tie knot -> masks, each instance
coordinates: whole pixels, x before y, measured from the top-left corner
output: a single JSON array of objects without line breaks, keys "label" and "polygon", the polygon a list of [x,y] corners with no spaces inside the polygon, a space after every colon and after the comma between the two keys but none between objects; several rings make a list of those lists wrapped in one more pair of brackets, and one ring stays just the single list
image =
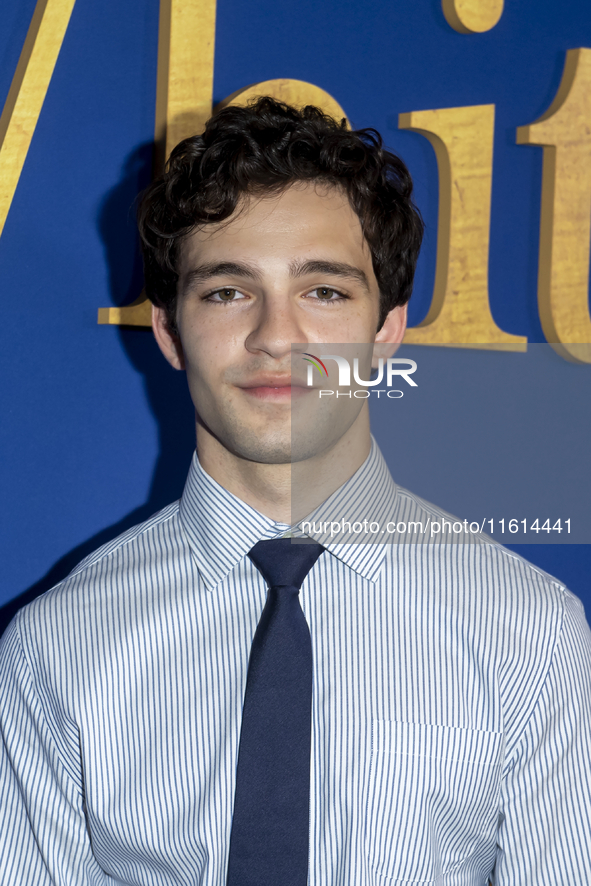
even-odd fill
[{"label": "tie knot", "polygon": [[300,588],[308,573],[324,549],[322,545],[315,543],[292,543],[290,537],[260,541],[247,553],[250,559],[263,576],[269,587],[284,586],[290,586]]}]

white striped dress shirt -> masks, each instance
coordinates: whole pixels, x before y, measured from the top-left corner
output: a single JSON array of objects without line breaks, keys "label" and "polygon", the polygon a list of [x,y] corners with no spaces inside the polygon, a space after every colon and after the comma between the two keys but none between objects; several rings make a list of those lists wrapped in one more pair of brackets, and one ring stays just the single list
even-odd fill
[{"label": "white striped dress shirt", "polygon": [[[304,583],[299,597],[311,631],[314,661],[309,873],[311,886],[363,886],[399,883],[482,886],[490,877],[497,886],[587,886],[591,881],[591,638],[580,602],[556,580],[495,543],[334,543],[324,534],[326,549]],[[89,556],[67,579],[19,612],[4,635],[1,648],[0,883],[4,886],[136,884],[144,886],[224,886],[226,875],[242,706],[251,641],[265,602],[266,585],[246,554],[259,539],[281,536],[288,527],[268,519],[222,488],[204,472],[195,456],[182,499]],[[440,519],[443,513],[394,484],[375,442],[364,466],[321,509],[325,518],[352,519],[354,514],[377,522]]]}]

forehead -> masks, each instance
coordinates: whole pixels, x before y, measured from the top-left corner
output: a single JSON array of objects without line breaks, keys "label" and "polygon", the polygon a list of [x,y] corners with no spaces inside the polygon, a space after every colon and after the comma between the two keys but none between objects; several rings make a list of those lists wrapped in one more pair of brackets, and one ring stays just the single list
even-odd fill
[{"label": "forehead", "polygon": [[222,223],[206,225],[183,238],[180,253],[180,274],[197,260],[227,258],[229,254],[253,261],[276,260],[290,261],[295,257],[330,257],[343,261],[354,259],[371,270],[371,254],[357,215],[351,207],[346,194],[339,188],[325,185],[296,183],[278,194],[258,196],[249,195],[242,200],[231,217]]}]

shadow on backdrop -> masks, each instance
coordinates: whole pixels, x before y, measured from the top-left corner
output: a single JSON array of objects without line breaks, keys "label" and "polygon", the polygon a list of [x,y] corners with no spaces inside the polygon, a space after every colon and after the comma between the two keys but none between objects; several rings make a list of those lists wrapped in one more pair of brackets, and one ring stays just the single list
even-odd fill
[{"label": "shadow on backdrop", "polygon": [[[61,557],[43,577],[23,593],[0,608],[0,635],[17,611],[66,577],[79,562],[98,548],[133,526],[147,519],[155,512],[180,497],[195,445],[194,413],[187,387],[185,374],[174,370],[165,362],[149,329],[119,326],[117,330],[123,349],[134,369],[142,375],[149,405],[158,427],[159,452],[154,469],[147,501],[116,523],[102,530]],[[153,144],[147,142],[134,150],[124,163],[121,179],[106,195],[99,208],[97,225],[104,247],[108,268],[111,300],[114,305],[128,304],[137,297],[143,286],[141,257],[135,219],[136,196],[151,181]],[[106,335],[112,330],[104,329]]]}]

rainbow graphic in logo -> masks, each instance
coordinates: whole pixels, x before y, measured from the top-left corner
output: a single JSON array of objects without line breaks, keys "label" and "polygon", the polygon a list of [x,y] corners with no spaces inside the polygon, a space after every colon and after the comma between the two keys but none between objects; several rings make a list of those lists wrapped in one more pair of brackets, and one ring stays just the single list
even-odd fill
[{"label": "rainbow graphic in logo", "polygon": [[[306,353],[303,353],[303,356],[306,362],[307,362],[316,368],[320,371],[321,375],[324,374],[325,377],[328,377],[328,372],[325,365],[319,358],[314,355]],[[310,372],[310,370],[307,371]]]}]

